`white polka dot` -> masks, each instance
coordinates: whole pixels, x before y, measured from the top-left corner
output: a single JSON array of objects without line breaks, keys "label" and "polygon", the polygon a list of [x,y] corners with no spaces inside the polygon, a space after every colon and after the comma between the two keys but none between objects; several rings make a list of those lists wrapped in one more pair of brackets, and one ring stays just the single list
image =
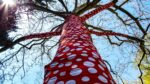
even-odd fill
[{"label": "white polka dot", "polygon": [[71,55],[73,53],[67,53],[67,55]]},{"label": "white polka dot", "polygon": [[50,65],[51,68],[55,67],[58,63],[59,62],[54,62],[51,64]]},{"label": "white polka dot", "polygon": [[84,36],[80,36],[80,38],[85,39],[85,37]]},{"label": "white polka dot", "polygon": [[94,68],[88,68],[88,71],[91,73],[97,73],[97,70]]},{"label": "white polka dot", "polygon": [[71,48],[67,47],[62,51],[65,52],[66,52],[70,50],[70,49]]},{"label": "white polka dot", "polygon": [[71,49],[70,51],[75,51],[75,49]]},{"label": "white polka dot", "polygon": [[86,46],[77,46],[82,48]]},{"label": "white polka dot", "polygon": [[106,74],[106,73],[103,72],[103,74],[107,79],[108,77]]},{"label": "white polka dot", "polygon": [[95,62],[96,60],[93,58],[91,57],[87,58],[91,61]]},{"label": "white polka dot", "polygon": [[93,63],[89,61],[85,61],[83,64],[88,67],[94,67],[94,63]]},{"label": "white polka dot", "polygon": [[66,46],[67,45],[62,45],[61,49],[62,48],[65,48]]},{"label": "white polka dot", "polygon": [[84,41],[79,41],[77,42],[82,43]]},{"label": "white polka dot", "polygon": [[98,54],[97,54],[94,52],[92,52],[93,57],[95,58],[99,58]]},{"label": "white polka dot", "polygon": [[104,71],[104,68],[99,64],[98,63],[98,67],[102,70]]},{"label": "white polka dot", "polygon": [[64,55],[65,54],[60,54],[55,56],[60,57]]},{"label": "white polka dot", "polygon": [[71,70],[70,73],[71,76],[76,76],[81,74],[82,73],[82,69],[78,68],[75,68]]},{"label": "white polka dot", "polygon": [[76,54],[71,54],[73,55],[69,55],[68,58],[67,56],[68,60],[71,60],[75,58],[76,56]]},{"label": "white polka dot", "polygon": [[75,40],[72,40],[73,43]]},{"label": "white polka dot", "polygon": [[86,53],[88,52],[84,50],[81,52]]},{"label": "white polka dot", "polygon": [[73,39],[77,40],[78,38],[77,37],[73,37]]},{"label": "white polka dot", "polygon": [[64,82],[62,81],[60,81],[55,84],[64,84]]},{"label": "white polka dot", "polygon": [[108,81],[104,76],[100,75],[98,77],[99,80],[105,83],[108,83]]},{"label": "white polka dot", "polygon": [[66,58],[62,58],[59,60],[64,60]]},{"label": "white polka dot", "polygon": [[77,68],[79,66],[77,65],[72,65],[71,69],[72,68]]},{"label": "white polka dot", "polygon": [[58,70],[57,70],[52,73],[55,74],[56,74],[60,71]]},{"label": "white polka dot", "polygon": [[88,35],[86,34],[82,34],[83,36],[88,37]]},{"label": "white polka dot", "polygon": [[50,70],[46,75],[45,77],[49,76],[51,74]]},{"label": "white polka dot", "polygon": [[60,73],[60,76],[65,76],[66,74],[66,72],[64,71]]},{"label": "white polka dot", "polygon": [[48,84],[55,84],[55,83],[57,79],[57,77],[53,77],[49,79]]},{"label": "white polka dot", "polygon": [[80,46],[80,43],[74,43],[73,46]]},{"label": "white polka dot", "polygon": [[67,62],[66,61],[65,66],[71,66],[72,62]]},{"label": "white polka dot", "polygon": [[70,80],[65,83],[67,84],[76,84],[76,81],[74,80]]},{"label": "white polka dot", "polygon": [[86,48],[86,50],[90,50],[92,49]]},{"label": "white polka dot", "polygon": [[89,55],[85,53],[82,53],[81,56],[85,56],[85,57]]},{"label": "white polka dot", "polygon": [[49,78],[47,78],[46,77],[45,82],[48,82],[49,80]]},{"label": "white polka dot", "polygon": [[102,66],[105,67],[107,66],[103,63],[104,62],[99,61]]},{"label": "white polka dot", "polygon": [[83,49],[81,48],[76,48],[77,51],[81,51]]},{"label": "white polka dot", "polygon": [[76,61],[78,62],[83,60],[81,58],[77,58]]},{"label": "white polka dot", "polygon": [[84,82],[87,82],[91,79],[87,76],[84,76],[84,78],[83,76],[81,80]]},{"label": "white polka dot", "polygon": [[86,46],[90,46],[88,44],[85,43],[82,45]]},{"label": "white polka dot", "polygon": [[[92,50],[97,50],[94,48],[92,48]],[[93,45],[92,44],[92,46],[93,46]]]},{"label": "white polka dot", "polygon": [[65,65],[62,63],[57,66],[60,68],[61,68]]}]

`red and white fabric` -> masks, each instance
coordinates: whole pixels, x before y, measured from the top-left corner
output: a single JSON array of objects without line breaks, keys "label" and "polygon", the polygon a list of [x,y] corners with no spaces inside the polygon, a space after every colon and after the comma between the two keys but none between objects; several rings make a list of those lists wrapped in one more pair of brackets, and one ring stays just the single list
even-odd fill
[{"label": "red and white fabric", "polygon": [[47,64],[45,67],[45,73],[44,80],[44,84],[116,84],[111,75],[106,65],[97,51],[97,50],[93,44],[90,31],[83,25],[84,20],[86,20],[85,16],[84,18],[73,15],[69,15],[66,19],[62,29],[63,29],[61,36],[60,41],[59,47],[55,57],[54,58],[51,63]]}]

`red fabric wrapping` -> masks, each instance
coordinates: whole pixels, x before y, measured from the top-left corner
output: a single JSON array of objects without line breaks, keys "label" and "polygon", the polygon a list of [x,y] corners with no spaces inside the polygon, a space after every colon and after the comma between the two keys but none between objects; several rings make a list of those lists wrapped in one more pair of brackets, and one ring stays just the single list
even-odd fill
[{"label": "red fabric wrapping", "polygon": [[61,35],[59,47],[55,57],[52,61],[52,62],[45,66],[45,70],[44,83],[42,84],[116,84],[111,75],[104,62],[101,58],[93,44],[91,38],[90,33],[88,29],[84,27],[79,17],[75,16],[76,15],[71,15],[70,17],[69,15],[63,27],[63,31]]},{"label": "red fabric wrapping", "polygon": [[119,33],[113,32],[99,32],[91,30],[90,29],[90,33],[100,36],[105,35],[110,35],[115,36],[128,37],[128,35]]},{"label": "red fabric wrapping", "polygon": [[112,2],[109,3],[104,5],[100,7],[99,7],[92,11],[87,14],[85,14],[85,15],[81,17],[81,19],[83,22],[96,14],[114,5],[114,3]]},{"label": "red fabric wrapping", "polygon": [[62,34],[59,32],[49,32],[45,33],[41,33],[33,34],[25,36],[24,35],[25,40],[35,38],[46,38],[52,36],[56,36]]}]

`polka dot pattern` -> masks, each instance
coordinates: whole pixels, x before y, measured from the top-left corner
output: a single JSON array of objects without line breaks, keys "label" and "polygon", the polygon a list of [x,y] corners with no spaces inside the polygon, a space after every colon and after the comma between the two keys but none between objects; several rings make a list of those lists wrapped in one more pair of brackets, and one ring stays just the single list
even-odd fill
[{"label": "polka dot pattern", "polygon": [[70,60],[74,59],[76,56],[76,54],[71,54],[73,55],[69,55],[68,58]]},{"label": "polka dot pattern", "polygon": [[82,53],[81,56],[83,56],[87,57],[89,55],[85,53]]},{"label": "polka dot pattern", "polygon": [[55,74],[56,74],[60,71],[58,70],[57,70],[52,73]]},{"label": "polka dot pattern", "polygon": [[94,67],[95,64],[89,61],[86,61],[82,64],[85,65],[87,67]]},{"label": "polka dot pattern", "polygon": [[77,65],[73,65],[72,68],[77,68],[79,66]]},{"label": "polka dot pattern", "polygon": [[95,68],[94,68],[88,68],[88,71],[93,74],[98,72],[97,71]]},{"label": "polka dot pattern", "polygon": [[48,84],[55,84],[55,83],[57,79],[57,77],[53,77],[49,79]]},{"label": "polka dot pattern", "polygon": [[76,43],[74,44],[72,45],[74,46],[80,46],[80,43]]},{"label": "polka dot pattern", "polygon": [[83,76],[81,80],[84,82],[87,82],[91,79],[87,76],[84,76],[84,78]]},{"label": "polka dot pattern", "polygon": [[50,67],[52,68],[56,66],[56,65],[60,63],[57,62],[55,62],[51,64]]},{"label": "polka dot pattern", "polygon": [[91,57],[87,58],[91,61],[95,61],[93,62],[97,61],[93,58]]},{"label": "polka dot pattern", "polygon": [[67,66],[71,66],[72,62],[68,62],[66,63],[65,64],[66,68]]},{"label": "polka dot pattern", "polygon": [[44,84],[116,84],[114,80],[112,78],[107,67],[104,62],[101,58],[96,49],[92,43],[91,38],[89,31],[85,28],[81,22],[79,17],[72,15],[73,16],[69,16],[66,20],[67,22],[64,24],[62,34],[60,40],[60,44],[57,52],[55,57],[50,64],[46,65],[45,68]]},{"label": "polka dot pattern", "polygon": [[55,84],[64,84],[64,82],[62,81],[60,81]]},{"label": "polka dot pattern", "polygon": [[82,61],[82,60],[83,59],[80,58],[76,59],[77,62]]},{"label": "polka dot pattern", "polygon": [[74,80],[70,80],[65,83],[67,84],[76,84],[76,81]]},{"label": "polka dot pattern", "polygon": [[76,51],[81,51],[83,49],[81,48],[77,48]]},{"label": "polka dot pattern", "polygon": [[66,75],[66,71],[62,72],[61,71],[60,76],[65,76]]},{"label": "polka dot pattern", "polygon": [[108,81],[104,76],[100,75],[98,77],[99,80],[106,84],[107,82],[108,84]]},{"label": "polka dot pattern", "polygon": [[67,47],[62,51],[65,52],[66,52],[70,50],[70,49],[71,48]]},{"label": "polka dot pattern", "polygon": [[98,67],[102,70],[104,71],[104,68],[99,64],[98,63]]},{"label": "polka dot pattern", "polygon": [[70,72],[71,77],[72,76],[76,76],[81,74],[82,73],[82,69],[78,68],[74,68],[76,69],[72,69]]}]

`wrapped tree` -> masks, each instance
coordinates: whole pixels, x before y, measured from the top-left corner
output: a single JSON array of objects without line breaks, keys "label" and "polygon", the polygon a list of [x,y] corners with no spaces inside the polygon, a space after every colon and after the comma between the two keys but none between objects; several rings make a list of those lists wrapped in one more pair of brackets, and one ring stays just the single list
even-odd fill
[{"label": "wrapped tree", "polygon": [[[5,41],[3,45],[5,46],[0,49],[0,53],[8,49],[17,44],[21,45],[21,48],[13,55],[8,58],[6,58],[0,62],[0,64],[3,64],[9,60],[14,58],[15,55],[16,57],[16,61],[20,64],[18,59],[17,58],[16,54],[19,52],[23,53],[22,63],[23,71],[26,72],[24,68],[24,64],[28,64],[29,61],[28,61],[24,63],[25,58],[24,58],[26,54],[30,54],[26,56],[33,57],[29,52],[25,53],[26,52],[24,49],[30,49],[35,45],[41,45],[41,48],[38,48],[38,53],[41,49],[42,55],[40,55],[43,61],[43,53],[44,55],[45,53],[45,49],[46,47],[48,53],[46,53],[46,55],[50,56],[49,51],[52,49],[47,48],[47,44],[45,44],[45,41],[49,41],[52,37],[60,35],[60,38],[58,42],[59,43],[59,47],[56,54],[54,59],[50,63],[45,66],[44,84],[73,84],[77,83],[78,84],[82,83],[93,84],[111,84],[115,83],[110,73],[110,72],[111,71],[114,75],[118,75],[112,70],[111,65],[110,67],[110,71],[109,71],[105,63],[106,63],[110,64],[108,62],[103,60],[97,50],[93,44],[93,39],[90,34],[94,34],[98,36],[103,36],[101,35],[107,36],[108,41],[113,45],[114,44],[119,46],[126,42],[132,43],[136,42],[141,45],[145,42],[144,41],[141,37],[137,37],[136,35],[127,34],[126,32],[120,33],[116,33],[117,31],[108,30],[103,28],[99,28],[86,22],[85,21],[94,15],[105,9],[109,10],[112,13],[116,14],[116,16],[125,24],[129,24],[125,22],[123,18],[119,18],[117,9],[122,11],[134,20],[137,25],[141,31],[145,34],[146,30],[143,29],[139,21],[121,6],[129,1],[127,1],[120,5],[116,4],[117,0],[112,0],[114,1],[104,5],[99,4],[100,0],[87,0],[87,2],[79,6],[78,3],[79,0],[75,0],[75,6],[73,10],[67,8],[67,4],[62,0],[22,0],[25,2],[20,3],[19,6],[25,7],[25,12],[27,11],[33,15],[35,14],[35,16],[40,17],[36,14],[42,14],[42,20],[45,21],[45,17],[46,15],[46,19],[50,17],[50,20],[48,19],[48,24],[50,22],[49,21],[55,23],[55,21],[53,20],[58,20],[59,18],[61,22],[63,18],[63,22],[55,27],[51,28],[51,30],[48,29],[47,32],[41,33],[42,31],[35,33],[29,30],[29,34],[26,34],[20,37],[14,41],[12,43],[9,39],[8,36],[8,32],[3,32],[3,37],[8,37],[3,39],[8,39],[8,40],[5,40]],[[58,5],[56,5],[58,10],[54,10],[50,7],[55,3],[58,3],[56,2],[60,2],[64,8],[65,11],[60,10]],[[112,42],[110,36],[113,36],[122,42],[118,43]],[[29,39],[33,39],[28,44],[22,43],[19,42],[27,40]],[[96,9],[90,12],[88,10],[92,9],[94,8]],[[34,23],[38,24],[32,17]],[[14,29],[7,29],[7,31],[11,31]],[[42,40],[43,41],[39,43],[35,43],[38,41],[41,41]],[[5,17],[9,16],[6,12]],[[41,21],[41,18],[39,18],[36,20]],[[34,43],[32,45],[32,41],[37,41]],[[9,46],[5,43],[10,43],[10,45]],[[48,15],[44,13],[43,12],[49,13],[48,14]],[[50,26],[47,24],[46,22],[46,26]],[[36,40],[34,38],[40,38]],[[37,52],[34,54],[37,56]],[[143,82],[140,76],[141,82]],[[52,20],[53,18],[57,18],[56,19]],[[23,48],[23,52],[21,52],[21,51]],[[32,30],[32,27],[29,28]],[[125,38],[120,38],[120,37],[124,37]],[[143,46],[142,46],[139,47],[143,48]],[[18,58],[21,55],[19,54]],[[112,8],[108,8],[111,7],[112,5]],[[117,81],[115,82],[118,82],[118,78]],[[11,42],[5,42],[9,41]],[[142,72],[141,75],[142,77]]]}]

